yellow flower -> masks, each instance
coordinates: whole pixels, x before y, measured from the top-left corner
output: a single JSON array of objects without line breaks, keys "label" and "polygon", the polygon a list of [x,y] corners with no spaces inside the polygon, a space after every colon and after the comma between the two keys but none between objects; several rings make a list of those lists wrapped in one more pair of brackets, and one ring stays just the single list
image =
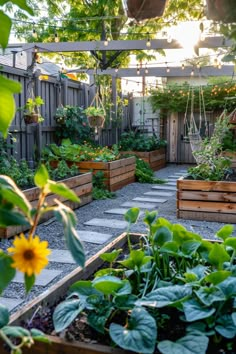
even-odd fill
[{"label": "yellow flower", "polygon": [[51,252],[47,247],[49,242],[45,241],[40,241],[40,238],[38,236],[26,238],[22,232],[20,236],[15,238],[13,242],[14,247],[8,248],[8,252],[12,253],[12,258],[14,262],[12,263],[12,267],[30,276],[33,274],[39,274],[44,267],[49,263],[47,257]]}]

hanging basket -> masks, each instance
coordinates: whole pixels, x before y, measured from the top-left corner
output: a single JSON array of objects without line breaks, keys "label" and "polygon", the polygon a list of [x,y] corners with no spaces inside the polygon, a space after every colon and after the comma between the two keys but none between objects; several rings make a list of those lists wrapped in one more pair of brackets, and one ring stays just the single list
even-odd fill
[{"label": "hanging basket", "polygon": [[102,128],[104,124],[105,120],[105,117],[103,116],[89,116],[87,117],[89,126],[93,128]]},{"label": "hanging basket", "polygon": [[30,124],[37,123],[39,122],[40,114],[36,113],[31,113],[33,114],[24,114],[24,118],[25,124]]},{"label": "hanging basket", "polygon": [[128,17],[136,19],[138,21],[160,17],[162,16],[166,6],[167,0],[123,0],[124,6],[125,9]]},{"label": "hanging basket", "polygon": [[235,22],[236,22],[236,4],[235,0],[207,0],[207,18],[216,21],[221,21],[226,23]]}]

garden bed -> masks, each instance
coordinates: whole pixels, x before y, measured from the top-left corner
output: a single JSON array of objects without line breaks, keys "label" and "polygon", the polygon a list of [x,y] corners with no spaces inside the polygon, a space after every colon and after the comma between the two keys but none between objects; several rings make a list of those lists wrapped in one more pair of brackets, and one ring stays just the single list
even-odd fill
[{"label": "garden bed", "polygon": [[129,184],[135,182],[135,157],[128,157],[130,158],[125,158],[113,161],[107,162],[82,161],[76,163],[80,171],[80,172],[84,173],[92,170],[93,174],[95,174],[100,171],[104,172],[105,183],[109,191],[116,191],[124,186]]},{"label": "garden bed", "polygon": [[[98,269],[105,263],[99,256],[106,252],[110,252],[114,249],[119,249],[126,245],[127,241],[127,234],[124,233],[118,237],[102,249],[95,255],[88,260],[84,268],[78,267],[68,275],[61,280],[56,284],[50,288],[50,292],[45,292],[32,301],[24,307],[11,316],[10,323],[12,325],[18,325],[32,318],[37,310],[42,306],[53,306],[67,294],[69,286],[73,284],[75,281],[88,279]],[[106,353],[119,354],[132,353],[129,351],[125,351],[121,349],[112,348],[104,345],[92,344],[88,344],[76,341],[70,342],[59,337],[51,335],[47,337],[51,340],[51,344],[39,342],[35,342],[34,346],[31,348],[24,347],[23,352],[26,354],[31,354],[32,352],[35,354],[76,354],[80,353],[87,354],[99,354]],[[131,242],[138,242],[140,235],[138,234],[130,235]],[[7,354],[8,352],[4,348],[2,354]]]},{"label": "garden bed", "polygon": [[[59,197],[54,194],[51,194],[46,197],[46,203],[50,206],[55,205],[54,199],[56,198],[73,209],[75,209],[92,201],[92,174],[93,173],[89,172],[59,181],[63,183],[68,187],[75,192],[75,193],[80,199],[80,203],[71,202],[66,200],[65,198]],[[27,230],[29,228],[26,226],[13,226],[5,228],[0,228],[0,238],[8,238],[15,235]],[[38,198],[40,190],[37,186],[33,188],[27,189],[23,191],[26,197],[31,203],[34,208],[38,202]],[[40,221],[41,223],[51,218],[53,213],[48,213],[44,214]]]},{"label": "garden bed", "polygon": [[186,219],[218,222],[231,223],[236,223],[236,182],[226,181],[214,181],[192,180],[188,180],[181,177],[177,182],[177,217],[181,219]]},{"label": "garden bed", "polygon": [[140,158],[149,164],[152,170],[155,171],[159,170],[165,167],[166,165],[166,149],[164,148],[159,148],[161,149],[150,151],[151,152],[131,151],[121,151],[122,156],[123,155],[127,154],[134,155],[139,158]]}]

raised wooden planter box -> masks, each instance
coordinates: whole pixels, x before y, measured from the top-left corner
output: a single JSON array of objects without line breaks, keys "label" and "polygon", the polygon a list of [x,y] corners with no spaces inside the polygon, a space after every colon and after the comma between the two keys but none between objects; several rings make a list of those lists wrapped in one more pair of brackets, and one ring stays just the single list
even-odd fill
[{"label": "raised wooden planter box", "polygon": [[156,171],[161,169],[166,166],[166,149],[164,148],[160,148],[162,149],[154,150],[149,152],[131,151],[122,151],[121,154],[123,155],[127,154],[131,154],[134,155],[148,163],[153,171]]},{"label": "raised wooden planter box", "polygon": [[218,222],[231,223],[236,223],[236,182],[212,181],[188,180],[181,178],[177,182],[177,217],[181,219],[186,219]]},{"label": "raised wooden planter box", "polygon": [[[69,206],[70,208],[75,209],[92,201],[92,172],[87,173],[65,179],[60,181],[67,185],[70,189],[74,191],[76,195],[80,198],[80,203],[71,202],[62,197],[56,196],[55,194],[51,194],[46,197],[46,201],[49,206],[55,205],[54,199],[59,200]],[[29,228],[26,226],[13,226],[5,228],[0,228],[0,238],[8,238],[15,235],[27,230]],[[38,187],[33,188],[29,189],[23,191],[27,199],[31,202],[32,206],[36,206],[38,202],[38,199],[40,191]],[[40,220],[40,222],[44,222],[52,217],[52,213],[46,213]]]},{"label": "raised wooden planter box", "polygon": [[[100,257],[101,254],[105,252],[110,252],[114,249],[122,248],[127,242],[127,234],[124,233],[102,249],[95,255],[88,260],[84,268],[78,267],[56,284],[50,288],[50,291],[45,292],[32,301],[24,307],[11,316],[10,323],[12,325],[20,325],[22,321],[26,321],[30,319],[39,306],[52,306],[67,294],[68,289],[75,281],[88,279],[98,268],[102,266],[104,262]],[[88,344],[76,341],[72,342],[68,342],[56,336],[48,336],[51,342],[51,344],[36,342],[31,349],[24,347],[23,352],[25,354],[82,354],[101,354],[105,353],[114,354],[127,354],[132,352],[96,344]],[[140,235],[138,234],[134,234],[129,236],[131,237],[131,242],[138,242]],[[2,346],[1,354],[6,354],[8,353]]]},{"label": "raised wooden planter box", "polygon": [[79,168],[80,172],[84,173],[92,170],[93,174],[95,174],[99,171],[104,172],[105,182],[107,186],[109,191],[115,191],[128,184],[135,182],[135,167],[136,165],[134,156],[133,157],[125,158],[109,162],[103,162],[83,161],[76,163]]}]

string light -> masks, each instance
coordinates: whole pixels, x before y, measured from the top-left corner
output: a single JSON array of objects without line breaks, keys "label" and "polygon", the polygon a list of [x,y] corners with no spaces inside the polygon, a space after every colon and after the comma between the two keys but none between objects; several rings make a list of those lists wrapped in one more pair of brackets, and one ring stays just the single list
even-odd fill
[{"label": "string light", "polygon": [[37,33],[35,29],[36,28],[33,28],[32,35],[34,38],[37,38]]},{"label": "string light", "polygon": [[172,42],[173,39],[171,34],[169,34],[167,38],[167,42],[169,43],[173,43]]},{"label": "string light", "polygon": [[151,42],[149,37],[149,33],[147,33],[148,37],[146,44],[147,47],[151,47]]},{"label": "string light", "polygon": [[138,66],[137,69],[137,75],[140,75],[140,70]]},{"label": "string light", "polygon": [[116,74],[118,71],[118,67],[116,67],[115,70]]},{"label": "string light", "polygon": [[145,74],[148,74],[149,70],[148,72],[147,64],[145,67]]},{"label": "string light", "polygon": [[217,69],[221,69],[222,67],[222,66],[221,62],[219,62],[217,67],[219,68]]},{"label": "string light", "polygon": [[57,44],[59,42],[59,38],[57,33],[55,33],[54,36],[54,40]]},{"label": "string light", "polygon": [[181,68],[183,71],[185,69],[185,65],[186,64],[182,63]]},{"label": "string light", "polygon": [[170,71],[170,69],[167,65],[167,61],[166,64],[166,72],[169,73]]},{"label": "string light", "polygon": [[194,74],[194,69],[192,69],[191,74],[191,76],[194,76],[195,72]]}]

